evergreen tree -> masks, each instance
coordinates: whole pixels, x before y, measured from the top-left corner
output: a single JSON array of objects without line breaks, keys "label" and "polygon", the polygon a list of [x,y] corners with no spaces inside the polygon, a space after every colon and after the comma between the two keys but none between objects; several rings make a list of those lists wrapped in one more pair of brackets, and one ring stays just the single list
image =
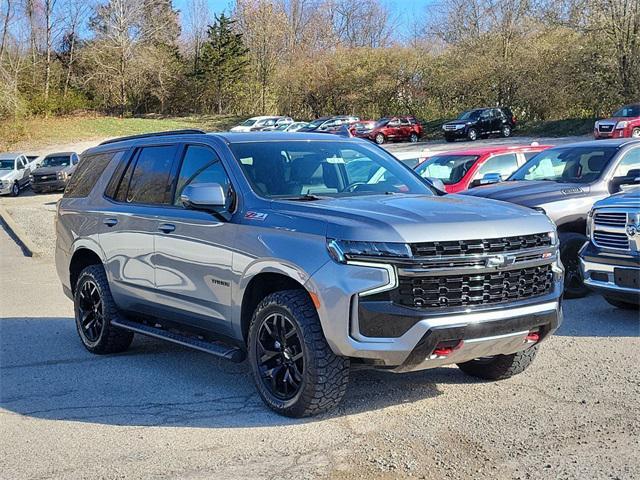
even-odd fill
[{"label": "evergreen tree", "polygon": [[208,27],[208,37],[203,49],[202,65],[207,86],[216,106],[217,114],[224,113],[226,103],[236,92],[239,83],[248,64],[247,55],[248,51],[243,42],[242,34],[234,31],[234,20],[223,14],[219,16],[216,15],[214,24]]}]

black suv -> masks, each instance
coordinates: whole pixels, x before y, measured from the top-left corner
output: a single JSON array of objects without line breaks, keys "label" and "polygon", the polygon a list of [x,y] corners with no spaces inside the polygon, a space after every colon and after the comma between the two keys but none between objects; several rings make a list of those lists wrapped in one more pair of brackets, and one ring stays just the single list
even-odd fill
[{"label": "black suv", "polygon": [[469,110],[464,112],[455,120],[443,124],[442,128],[447,142],[452,142],[458,138],[465,138],[469,140],[474,141],[479,138],[486,138],[491,134],[498,134],[504,137],[510,137],[516,124],[516,120],[513,114],[509,108],[502,107],[500,108],[480,108]]}]

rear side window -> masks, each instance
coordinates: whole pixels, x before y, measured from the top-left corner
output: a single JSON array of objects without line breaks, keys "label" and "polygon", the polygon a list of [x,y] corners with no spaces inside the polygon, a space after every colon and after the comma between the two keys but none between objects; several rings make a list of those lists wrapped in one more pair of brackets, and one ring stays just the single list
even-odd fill
[{"label": "rear side window", "polygon": [[83,155],[65,190],[64,198],[80,198],[87,197],[102,174],[107,166],[113,158],[122,154],[121,150],[120,152],[109,152],[93,155]]},{"label": "rear side window", "polygon": [[177,148],[174,144],[167,146],[160,146],[144,147],[136,151],[132,160],[127,167],[117,189],[115,196],[116,201],[125,201],[129,203],[152,204],[169,204],[169,194],[172,188],[170,178]]}]

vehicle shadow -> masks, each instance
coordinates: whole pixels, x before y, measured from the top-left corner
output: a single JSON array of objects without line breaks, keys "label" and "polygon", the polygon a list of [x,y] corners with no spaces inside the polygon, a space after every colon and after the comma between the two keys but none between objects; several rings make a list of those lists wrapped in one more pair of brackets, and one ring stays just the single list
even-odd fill
[{"label": "vehicle shadow", "polygon": [[614,307],[606,302],[600,295],[592,294],[582,299],[567,300],[563,302],[564,321],[554,335],[577,337],[640,337],[640,313],[636,310],[625,310]]},{"label": "vehicle shadow", "polygon": [[437,383],[459,383],[476,382],[455,368],[445,368],[396,376],[390,372],[353,371],[349,389],[341,406],[333,412],[312,419],[298,420],[285,418],[270,411],[259,398],[247,363],[235,364],[212,356],[158,340],[137,336],[130,350],[122,354],[101,356],[89,354],[81,345],[72,318],[0,318],[0,407],[16,414],[44,419],[133,426],[184,426],[209,428],[287,425],[352,414],[437,397],[440,393]]}]

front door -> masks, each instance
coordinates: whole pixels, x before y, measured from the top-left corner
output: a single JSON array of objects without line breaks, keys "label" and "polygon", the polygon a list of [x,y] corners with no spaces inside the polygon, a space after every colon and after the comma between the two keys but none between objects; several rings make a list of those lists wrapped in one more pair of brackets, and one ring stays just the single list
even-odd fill
[{"label": "front door", "polygon": [[186,145],[181,150],[181,159],[170,206],[163,209],[161,222],[155,236],[155,252],[153,259],[157,291],[164,309],[163,317],[188,323],[194,326],[224,334],[232,335],[230,322],[232,249],[237,232],[234,224],[220,220],[211,212],[186,209],[180,201],[180,195],[186,186],[198,183],[218,183],[228,192],[231,188],[230,181],[218,156],[208,145]]}]

